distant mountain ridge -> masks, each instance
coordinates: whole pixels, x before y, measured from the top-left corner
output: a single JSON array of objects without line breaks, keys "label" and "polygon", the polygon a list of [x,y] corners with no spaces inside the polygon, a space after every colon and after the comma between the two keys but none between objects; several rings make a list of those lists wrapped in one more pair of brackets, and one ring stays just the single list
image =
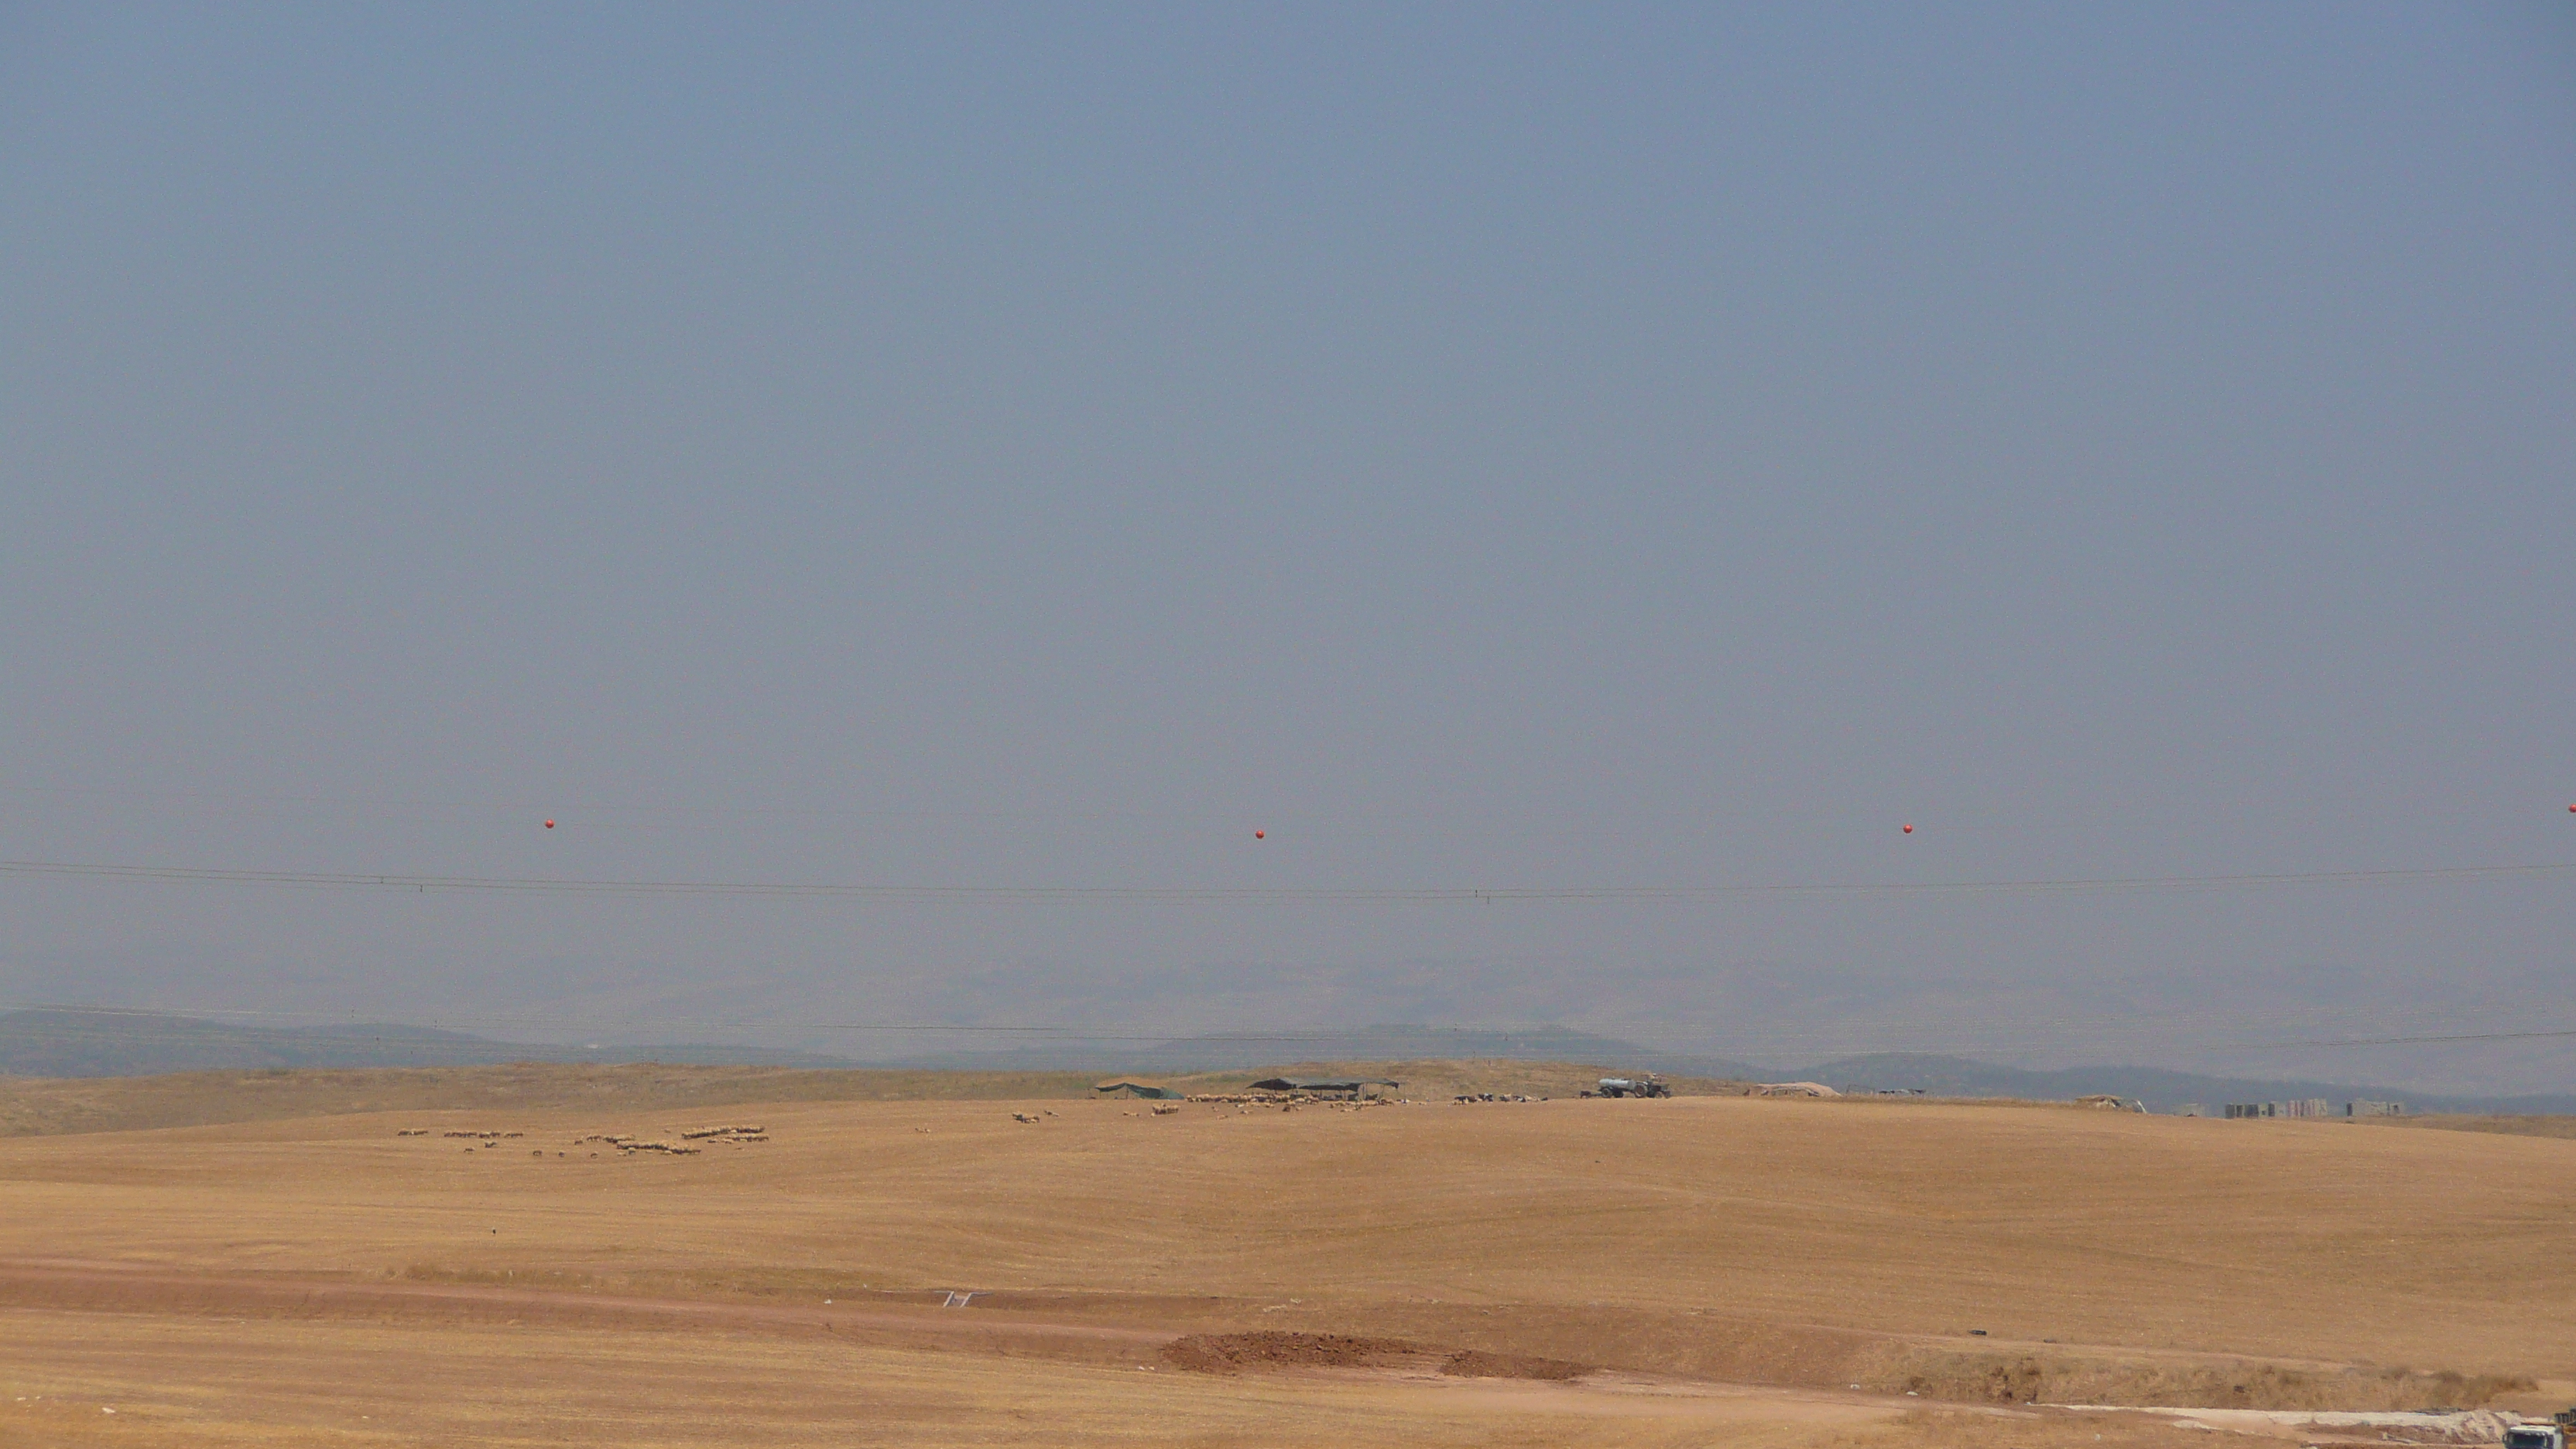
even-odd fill
[{"label": "distant mountain ridge", "polygon": [[518,1061],[615,1063],[652,1060],[679,1063],[849,1067],[857,1063],[813,1054],[705,1044],[597,1047],[503,1042],[464,1033],[396,1024],[273,1027],[236,1025],[171,1014],[65,1008],[23,1010],[0,1014],[0,1075],[61,1078],[149,1075],[179,1071],[294,1068],[478,1065]]},{"label": "distant mountain ridge", "polygon": [[1093,1070],[1175,1074],[1310,1061],[1468,1059],[1618,1063],[1650,1070],[1667,1070],[1740,1080],[1751,1079],[1757,1068],[1721,1059],[1664,1055],[1626,1041],[1560,1026],[1515,1029],[1443,1028],[1412,1025],[1378,1025],[1339,1031],[1213,1033],[1177,1038],[1142,1047],[1110,1048],[1080,1043],[981,1051],[954,1051],[906,1056],[884,1064],[912,1068],[975,1070]]},{"label": "distant mountain ridge", "polygon": [[1304,1062],[1490,1059],[1587,1063],[1603,1067],[1742,1081],[1813,1081],[1840,1088],[1921,1089],[1934,1096],[2067,1100],[2088,1093],[2116,1093],[2164,1113],[2196,1101],[2213,1114],[2228,1102],[2401,1100],[2417,1111],[2576,1115],[2576,1094],[2437,1096],[2349,1083],[2221,1077],[2132,1065],[2032,1070],[1943,1055],[1892,1053],[1851,1056],[1809,1065],[1768,1067],[1718,1057],[1675,1053],[1561,1026],[1506,1030],[1389,1024],[1340,1031],[1209,1033],[1126,1049],[1074,1043],[997,1051],[954,1051],[879,1062],[722,1044],[676,1043],[595,1047],[505,1042],[458,1032],[394,1024],[283,1028],[236,1025],[177,1015],[117,1010],[37,1009],[0,1014],[0,1075],[39,1077],[133,1076],[196,1070],[474,1065],[520,1061],[618,1063],[650,1061],[846,1069],[869,1067],[1023,1072],[1057,1070],[1176,1074],[1283,1067]]}]

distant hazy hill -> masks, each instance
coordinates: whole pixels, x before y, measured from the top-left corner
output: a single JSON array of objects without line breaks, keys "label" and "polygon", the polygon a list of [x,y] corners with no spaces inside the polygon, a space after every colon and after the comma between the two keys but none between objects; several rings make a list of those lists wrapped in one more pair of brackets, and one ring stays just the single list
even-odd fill
[{"label": "distant hazy hill", "polygon": [[1029,1047],[1005,1051],[951,1052],[905,1058],[888,1065],[973,1070],[1088,1070],[1170,1074],[1303,1062],[1485,1059],[1595,1063],[1741,1080],[1756,1069],[1719,1059],[1674,1057],[1613,1038],[1556,1026],[1514,1030],[1453,1029],[1408,1025],[1378,1025],[1342,1031],[1192,1036],[1139,1047],[1102,1047],[1084,1044]]},{"label": "distant hazy hill", "polygon": [[462,1033],[393,1024],[287,1028],[241,1026],[167,1014],[69,1010],[27,1010],[0,1014],[0,1075],[36,1077],[105,1077],[222,1069],[476,1065],[520,1061],[613,1063],[639,1061],[838,1067],[852,1064],[833,1057],[706,1044],[665,1044],[593,1048],[501,1042]]}]

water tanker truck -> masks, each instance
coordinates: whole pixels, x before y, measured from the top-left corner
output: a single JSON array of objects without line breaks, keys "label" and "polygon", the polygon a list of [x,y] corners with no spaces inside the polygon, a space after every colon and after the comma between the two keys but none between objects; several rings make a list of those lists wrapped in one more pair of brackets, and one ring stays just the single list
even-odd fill
[{"label": "water tanker truck", "polygon": [[1664,1098],[1672,1095],[1669,1085],[1654,1073],[1646,1073],[1636,1077],[1605,1077],[1600,1079],[1594,1092],[1586,1094],[1606,1098]]}]

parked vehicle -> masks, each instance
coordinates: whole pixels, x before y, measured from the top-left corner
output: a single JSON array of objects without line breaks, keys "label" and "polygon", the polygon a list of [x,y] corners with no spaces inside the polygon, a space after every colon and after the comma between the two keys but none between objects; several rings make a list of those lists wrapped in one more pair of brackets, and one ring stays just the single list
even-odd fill
[{"label": "parked vehicle", "polygon": [[2551,1424],[2526,1423],[2508,1429],[2503,1440],[2503,1449],[2569,1449],[2570,1439],[2576,1436],[2576,1407],[2554,1415]]}]

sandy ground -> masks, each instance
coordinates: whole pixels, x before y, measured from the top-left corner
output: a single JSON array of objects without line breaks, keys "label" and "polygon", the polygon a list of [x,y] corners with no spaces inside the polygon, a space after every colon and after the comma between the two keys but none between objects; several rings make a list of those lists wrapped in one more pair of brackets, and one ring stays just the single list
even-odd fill
[{"label": "sandy ground", "polygon": [[1809,1442],[1819,1429],[1884,1423],[1895,1412],[1884,1405],[1826,1402],[1783,1391],[1410,1380],[1324,1373],[1230,1378],[835,1341],[828,1334],[739,1336],[702,1324],[686,1332],[481,1322],[397,1323],[332,1318],[228,1320],[15,1311],[0,1313],[0,1356],[9,1359],[9,1400],[0,1403],[0,1443],[63,1443],[65,1429],[137,1443],[834,1444],[1235,1444],[1301,1442],[1540,1445],[1586,1438],[1640,1444]]},{"label": "sandy ground", "polygon": [[[1686,1099],[1253,1112],[1086,1102],[796,1102],[698,1112],[632,1103],[347,1114],[226,1125],[19,1138],[0,1143],[0,1443],[239,1443],[2034,1444],[2208,1442],[2169,1425],[1907,1400],[1907,1368],[1933,1358],[2325,1375],[2396,1365],[2534,1377],[2533,1408],[2576,1366],[2576,1140],[2155,1118],[2061,1110]],[[1353,1369],[1193,1374],[1161,1358],[1178,1334],[1248,1330],[1360,1334],[1599,1366],[1571,1383]],[[687,1156],[625,1155],[573,1140],[602,1132],[652,1136],[749,1118],[771,1139]],[[474,1151],[440,1131],[520,1131]]]}]

